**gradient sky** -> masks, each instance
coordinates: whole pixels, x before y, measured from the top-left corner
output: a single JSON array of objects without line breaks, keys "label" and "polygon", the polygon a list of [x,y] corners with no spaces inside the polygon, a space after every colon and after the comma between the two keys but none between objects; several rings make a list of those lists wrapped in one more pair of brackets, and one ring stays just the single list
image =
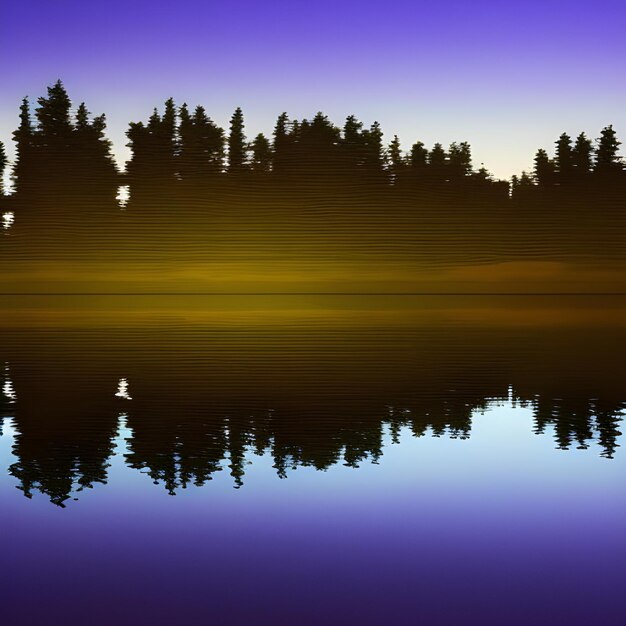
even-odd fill
[{"label": "gradient sky", "polygon": [[22,96],[42,96],[46,86],[61,77],[75,102],[85,101],[94,113],[106,112],[117,159],[128,157],[124,133],[130,120],[146,119],[153,107],[172,95],[178,103],[203,104],[216,122],[225,126],[235,106],[243,106],[249,136],[261,131],[270,133],[277,115],[284,110],[297,119],[323,110],[338,124],[351,112],[368,124],[379,119],[388,142],[396,132],[406,148],[418,138],[426,143],[468,140],[473,146],[475,167],[482,162],[498,176],[505,177],[531,167],[533,154],[539,146],[550,147],[563,130],[573,135],[583,130],[595,139],[603,126],[612,122],[623,140],[626,136],[626,6],[622,0],[531,0],[523,3],[492,0],[410,1],[275,0],[271,2],[190,0],[163,2],[143,0],[109,0],[101,3],[70,0],[4,0],[0,20],[0,70],[4,83],[0,104],[0,141],[9,142]]}]

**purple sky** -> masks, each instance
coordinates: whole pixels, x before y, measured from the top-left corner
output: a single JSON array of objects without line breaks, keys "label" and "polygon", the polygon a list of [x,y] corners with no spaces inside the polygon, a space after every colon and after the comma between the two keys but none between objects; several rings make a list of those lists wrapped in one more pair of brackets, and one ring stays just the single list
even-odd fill
[{"label": "purple sky", "polygon": [[292,117],[308,117],[321,109],[339,124],[351,112],[367,123],[380,120],[387,142],[397,132],[406,148],[417,139],[431,143],[470,140],[476,167],[481,162],[501,178],[530,167],[536,147],[550,147],[563,130],[573,135],[583,130],[595,138],[603,125],[613,123],[623,140],[626,136],[626,7],[622,0],[530,0],[524,3],[483,0],[360,2],[342,0],[309,2],[294,0],[215,2],[207,0],[181,0],[175,3],[140,0],[110,0],[100,3],[71,0],[5,0],[0,21],[0,69],[4,84],[0,104],[0,140],[7,142],[16,124],[20,99],[27,94],[34,99],[59,77],[64,81],[75,103],[85,99],[91,111],[108,113],[110,135],[119,159],[127,157],[124,134],[128,121],[143,119],[170,94],[180,103],[204,104],[215,121],[225,126],[234,107],[243,106],[249,135],[272,129],[276,116],[285,109]]}]

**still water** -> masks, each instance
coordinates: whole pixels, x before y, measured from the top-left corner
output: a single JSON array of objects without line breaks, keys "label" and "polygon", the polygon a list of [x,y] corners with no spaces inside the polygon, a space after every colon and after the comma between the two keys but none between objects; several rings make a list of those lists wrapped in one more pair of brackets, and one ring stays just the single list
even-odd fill
[{"label": "still water", "polygon": [[225,296],[46,296],[0,297],[0,518],[3,540],[0,580],[3,622],[8,625],[73,624],[445,624],[622,624],[626,608],[626,466],[621,433],[625,407],[626,297],[522,296],[507,297]]}]

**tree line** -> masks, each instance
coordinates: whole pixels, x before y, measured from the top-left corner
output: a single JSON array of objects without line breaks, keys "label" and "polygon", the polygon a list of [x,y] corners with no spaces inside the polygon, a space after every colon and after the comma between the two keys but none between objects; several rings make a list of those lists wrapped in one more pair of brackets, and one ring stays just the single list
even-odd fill
[{"label": "tree line", "polygon": [[[83,102],[75,110],[62,81],[55,82],[32,110],[28,97],[21,102],[19,126],[13,134],[17,152],[12,174],[16,197],[56,193],[111,195],[120,184],[129,184],[132,194],[190,189],[197,193],[228,181],[242,187],[255,182],[266,185],[286,181],[325,187],[346,184],[356,189],[373,185],[435,196],[456,195],[462,199],[474,196],[502,200],[510,196],[518,201],[542,199],[547,194],[605,190],[624,192],[626,177],[615,130],[610,125],[604,128],[595,142],[582,133],[574,140],[564,132],[557,140],[554,158],[544,148],[536,152],[533,171],[512,177],[511,181],[496,180],[485,167],[473,168],[471,146],[466,142],[453,142],[447,149],[439,142],[429,149],[419,140],[405,153],[397,135],[386,145],[378,121],[367,127],[351,114],[340,128],[319,111],[312,119],[290,119],[286,112],[278,116],[271,136],[261,133],[250,139],[246,138],[244,116],[240,107],[234,111],[227,130],[217,125],[202,106],[177,105],[170,97],[160,112],[156,107],[147,121],[131,122],[127,134],[132,155],[123,173],[116,167],[106,129],[106,115],[92,115]],[[4,147],[0,142],[0,175],[9,165]]]},{"label": "tree line", "polygon": [[[269,410],[251,412],[249,407],[228,407],[228,414],[212,409],[210,402],[200,409],[166,396],[164,406],[155,397],[141,403],[137,408],[124,406],[122,422],[109,388],[92,389],[92,397],[67,402],[67,385],[62,385],[43,400],[54,419],[41,421],[41,400],[19,400],[28,390],[18,383],[18,402],[12,405],[0,395],[0,436],[4,416],[11,418],[17,434],[13,452],[16,458],[8,473],[19,481],[18,488],[30,499],[36,491],[47,495],[52,503],[60,506],[83,490],[108,481],[108,470],[122,426],[127,433],[123,460],[128,468],[148,475],[152,482],[165,488],[171,496],[190,486],[204,487],[220,471],[229,472],[234,488],[243,487],[251,455],[269,454],[277,477],[285,479],[302,466],[325,471],[338,464],[357,469],[365,463],[383,461],[384,439],[388,432],[393,443],[400,443],[403,431],[414,437],[446,437],[465,440],[471,438],[473,417],[506,398],[489,398],[468,390],[446,396],[417,398],[411,404],[411,410],[401,408],[377,415],[369,410],[365,416],[361,406],[348,406],[299,408],[295,414],[282,414]],[[533,410],[533,433],[551,437],[557,449],[565,450],[594,448],[605,458],[612,459],[616,453],[624,407],[622,402],[576,394],[559,400],[541,394],[528,399],[515,393],[512,399],[515,405]],[[163,407],[168,409],[169,422],[163,420]],[[320,424],[320,415],[327,419]]]}]

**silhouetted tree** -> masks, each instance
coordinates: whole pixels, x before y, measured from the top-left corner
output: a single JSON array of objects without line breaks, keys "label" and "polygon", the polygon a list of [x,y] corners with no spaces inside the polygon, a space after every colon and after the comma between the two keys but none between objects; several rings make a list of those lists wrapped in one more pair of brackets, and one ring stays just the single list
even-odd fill
[{"label": "silhouetted tree", "polygon": [[88,194],[94,198],[99,197],[104,193],[112,197],[117,183],[117,172],[111,153],[111,145],[104,135],[106,126],[104,114],[89,120],[90,115],[84,103],[78,106],[75,118],[71,114],[71,101],[61,81],[47,88],[47,96],[38,98],[38,105],[35,111],[35,126],[31,118],[28,98],[24,98],[20,108],[20,125],[13,135],[17,145],[17,160],[14,173],[18,198],[25,193]]},{"label": "silhouetted tree", "polygon": [[447,156],[445,151],[440,143],[435,143],[428,156],[428,179],[430,183],[437,185],[442,184],[446,179],[446,174]]},{"label": "silhouetted tree", "polygon": [[156,110],[150,119],[148,127],[152,135],[152,145],[154,162],[153,165],[157,178],[166,183],[168,182],[172,183],[176,177],[177,131],[176,125],[177,121],[177,116],[175,104],[171,97],[165,102],[163,115],[159,117]]},{"label": "silhouetted tree", "polygon": [[511,177],[511,196],[514,200],[522,202],[532,197],[536,186],[532,175],[525,171],[523,171],[519,177],[515,175]]},{"label": "silhouetted tree", "polygon": [[26,96],[21,102],[19,118],[20,122],[18,128],[13,133],[13,138],[16,144],[16,158],[13,173],[16,192],[23,192],[34,184],[35,167],[33,150],[34,132],[33,126],[30,114],[30,107],[28,98]]},{"label": "silhouetted tree", "polygon": [[83,193],[87,192],[92,193],[96,187],[112,189],[115,185],[117,173],[115,164],[111,155],[111,142],[105,137],[106,119],[104,114],[94,117],[90,122],[90,113],[87,109],[85,103],[81,103],[76,111],[74,130],[72,137],[73,165],[73,174],[74,184]]},{"label": "silhouetted tree", "polygon": [[238,106],[230,120],[230,131],[228,139],[228,160],[229,164],[228,171],[235,174],[240,173],[245,170],[247,165],[246,150],[246,140],[244,132],[244,120],[241,108]]},{"label": "silhouetted tree", "polygon": [[298,148],[297,154],[301,172],[314,179],[317,175],[327,181],[330,173],[337,174],[335,168],[338,164],[340,131],[322,112],[318,112],[311,120],[302,120],[299,127],[299,134],[297,138]]},{"label": "silhouetted tree", "polygon": [[582,132],[577,137],[572,152],[572,162],[576,178],[580,180],[585,177],[590,173],[593,164],[592,161],[593,154],[592,141]]},{"label": "silhouetted tree", "polygon": [[260,133],[255,138],[251,144],[250,147],[252,154],[252,169],[256,172],[269,172],[271,168],[272,156],[272,150],[270,142],[265,136],[264,134]]},{"label": "silhouetted tree", "polygon": [[363,124],[353,115],[349,115],[346,119],[342,131],[342,152],[347,174],[356,174],[363,165],[365,161],[366,143],[366,139],[363,134]]},{"label": "silhouetted tree", "polygon": [[203,106],[197,106],[192,116],[189,112],[187,105],[183,103],[179,112],[179,159],[178,171],[182,180],[198,182],[202,181],[206,182],[222,172],[224,157],[224,131],[213,122],[207,115]]},{"label": "silhouetted tree", "polygon": [[35,111],[35,117],[37,121],[37,129],[33,136],[34,147],[37,152],[37,162],[41,165],[37,169],[38,184],[44,189],[49,190],[53,187],[58,190],[66,191],[71,184],[72,171],[75,160],[71,150],[72,144],[71,101],[60,79],[52,86],[47,88],[47,96],[38,98],[38,105]]},{"label": "silhouetted tree", "polygon": [[388,152],[390,171],[392,175],[394,182],[398,182],[398,180],[405,168],[405,161],[404,161],[401,149],[400,141],[397,135],[394,135],[392,140],[389,145]]},{"label": "silhouetted tree", "polygon": [[621,143],[617,138],[615,130],[610,125],[602,129],[601,134],[597,141],[595,171],[599,173],[605,173],[621,171],[622,167],[621,160],[617,153]]},{"label": "silhouetted tree", "polygon": [[409,156],[409,163],[412,181],[416,184],[418,184],[426,182],[429,154],[423,143],[419,141],[412,145]]},{"label": "silhouetted tree", "polygon": [[367,173],[368,178],[374,183],[383,180],[383,167],[384,163],[383,144],[382,140],[383,134],[379,122],[375,121],[369,128],[363,131],[364,149],[364,155],[363,166]]},{"label": "silhouetted tree", "polygon": [[555,163],[548,157],[547,152],[543,149],[539,149],[536,154],[534,161],[534,175],[537,182],[540,187],[544,188],[548,187],[554,183],[555,169]]},{"label": "silhouetted tree", "polygon": [[0,196],[4,194],[4,174],[8,161],[3,142],[0,142]]},{"label": "silhouetted tree", "polygon": [[59,79],[53,86],[47,88],[47,97],[38,97],[38,107],[35,112],[39,125],[40,143],[46,143],[51,149],[65,147],[72,130],[70,110],[71,102],[66,90]]},{"label": "silhouetted tree", "polygon": [[571,137],[565,133],[562,133],[556,143],[555,169],[558,174],[558,182],[562,185],[566,185],[571,184],[573,167],[573,155]]},{"label": "silhouetted tree", "polygon": [[449,147],[447,163],[448,180],[454,184],[458,184],[471,173],[471,148],[467,142],[463,142],[459,144],[453,142]]},{"label": "silhouetted tree", "polygon": [[291,143],[291,139],[289,135],[289,119],[287,113],[283,111],[278,118],[273,133],[273,171],[278,174],[283,173],[289,161],[289,147]]},{"label": "silhouetted tree", "polygon": [[131,149],[133,155],[127,166],[128,177],[133,191],[133,198],[139,193],[150,193],[159,194],[165,189],[171,190],[178,177],[178,151],[177,114],[174,101],[171,97],[165,103],[164,112],[161,117],[156,107],[145,125],[141,122],[130,124],[126,135],[130,141],[128,145]]}]

